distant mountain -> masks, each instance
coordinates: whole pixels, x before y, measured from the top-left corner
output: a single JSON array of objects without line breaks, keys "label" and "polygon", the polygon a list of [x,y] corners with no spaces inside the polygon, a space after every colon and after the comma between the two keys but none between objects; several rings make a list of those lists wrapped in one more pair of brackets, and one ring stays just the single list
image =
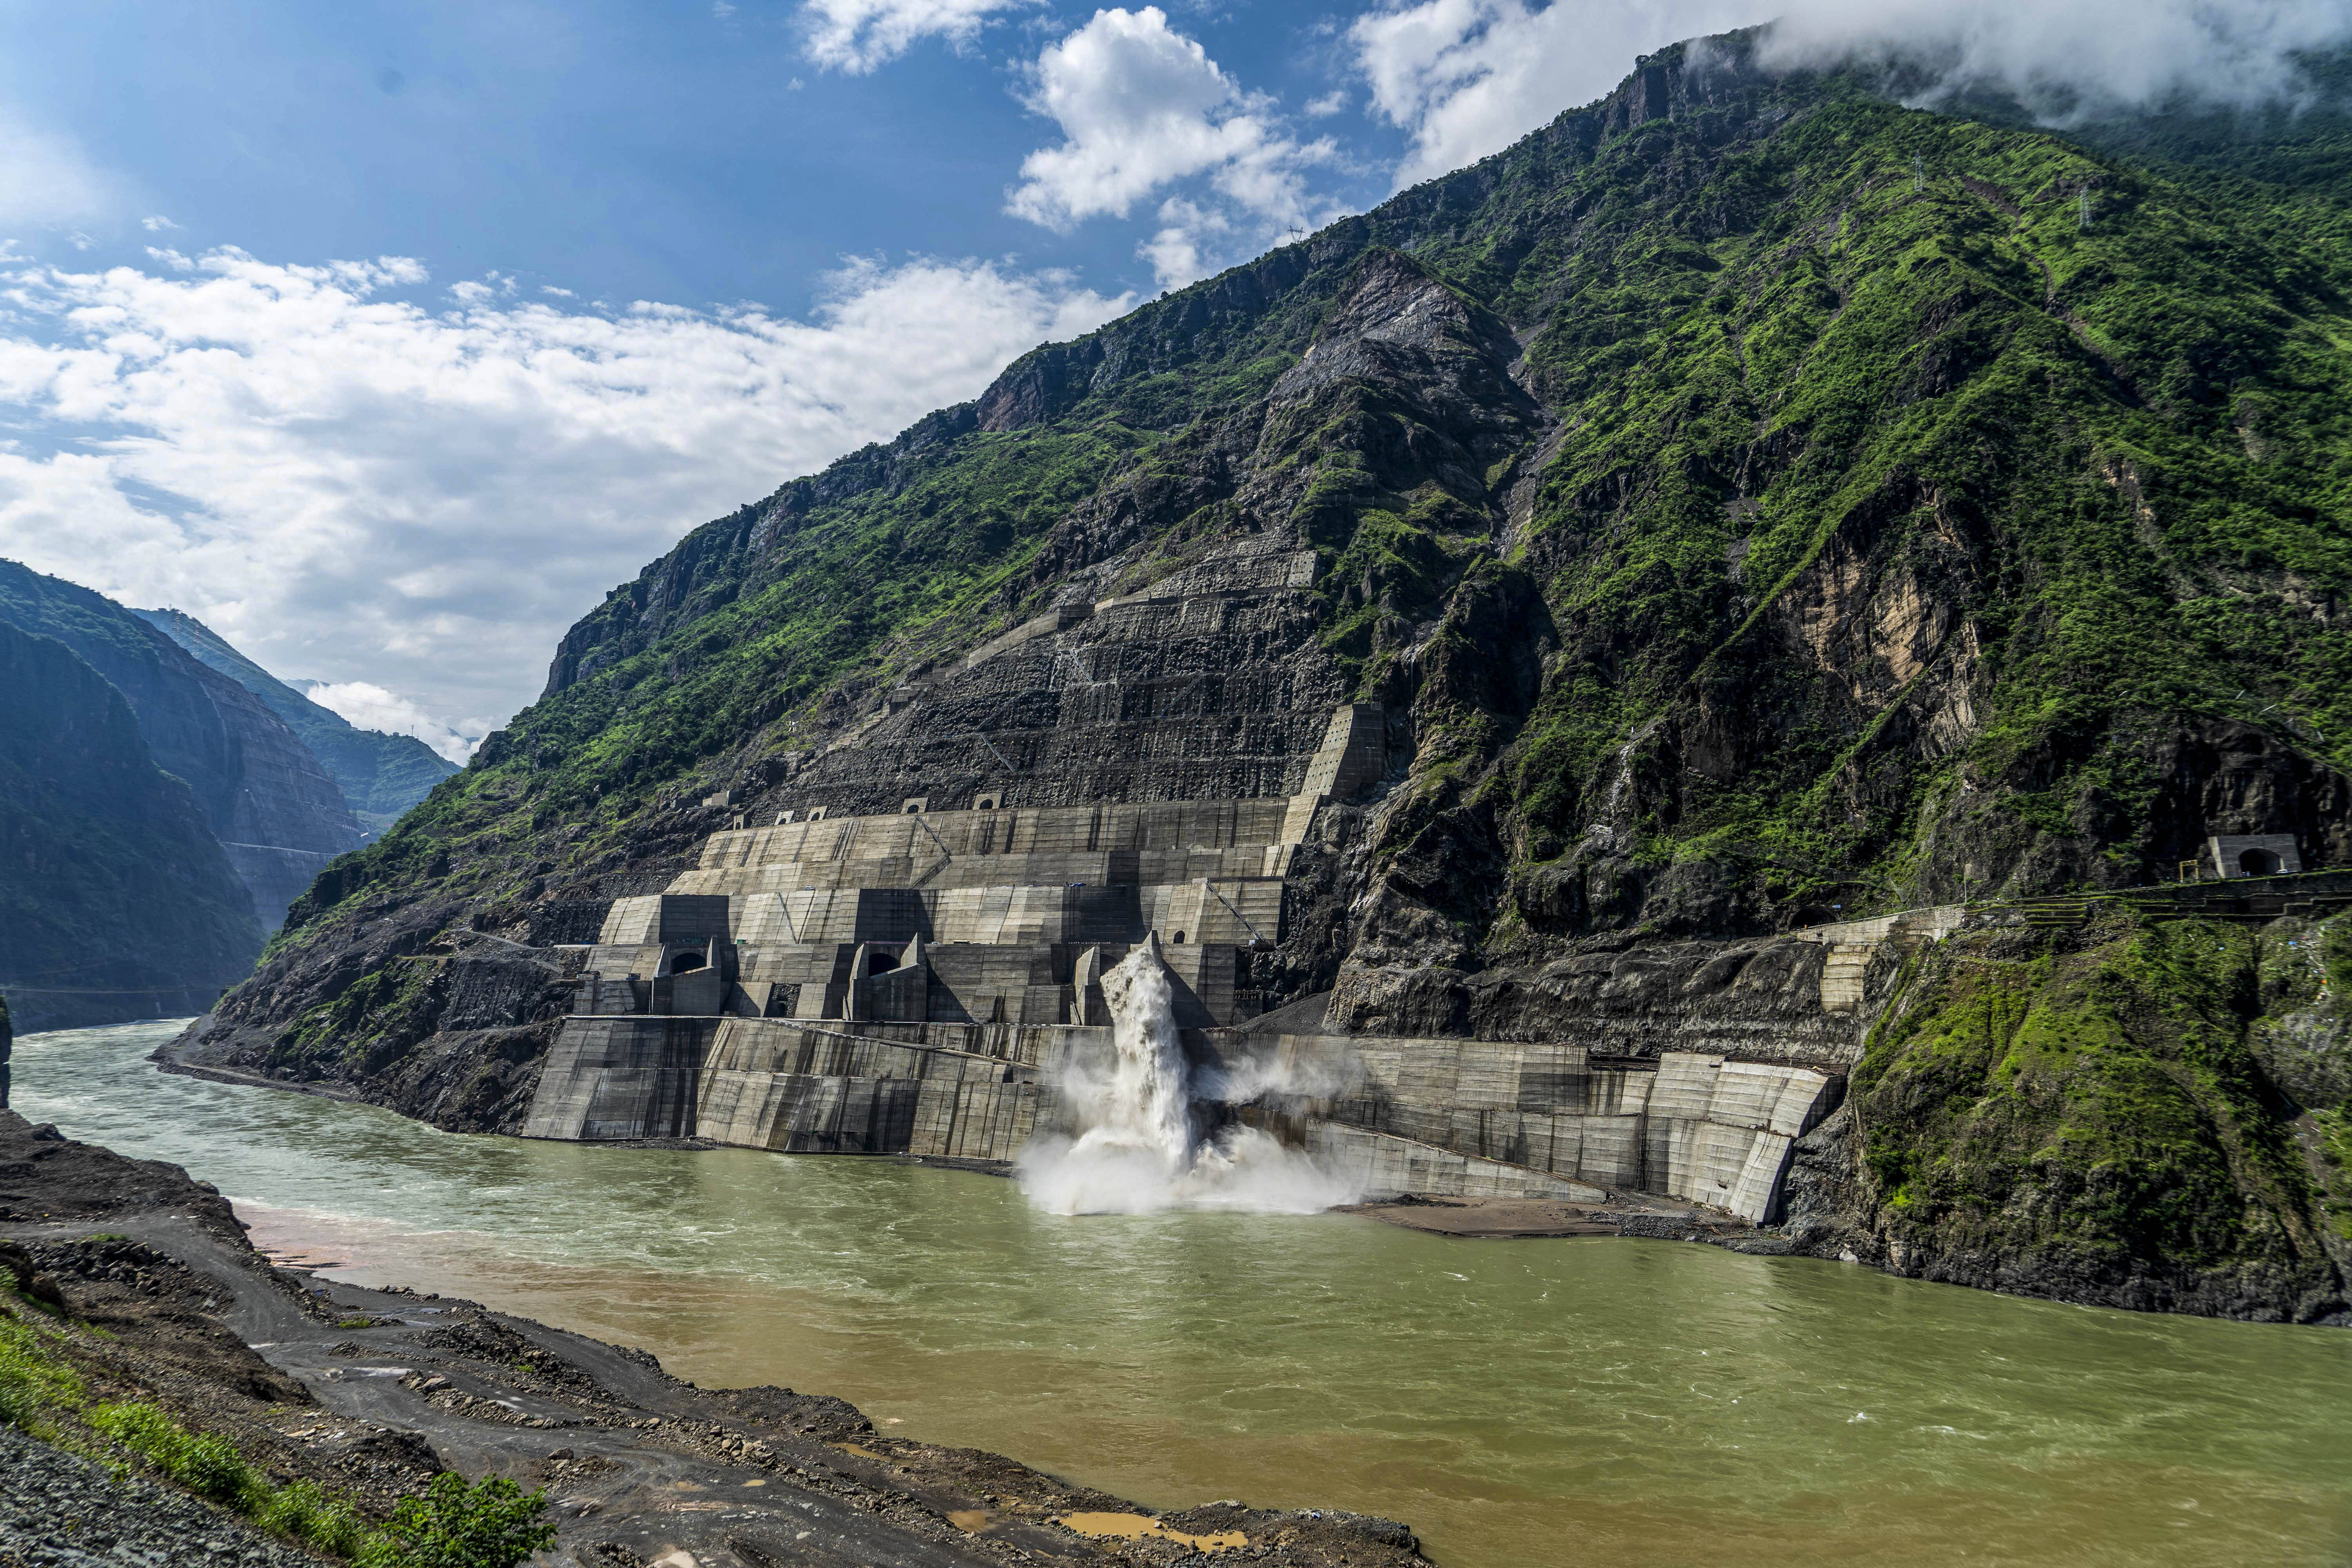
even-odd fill
[{"label": "distant mountain", "polygon": [[0,618],[0,981],[16,1029],[38,1030],[201,1012],[249,969],[264,941],[247,888],[221,847],[188,784],[157,768],[130,704],[112,684],[61,641],[27,634]]},{"label": "distant mountain", "polygon": [[295,732],[244,685],[206,667],[132,611],[86,588],[0,560],[0,619],[30,635],[55,637],[114,686],[127,702],[154,764],[188,784],[199,811],[248,891],[254,913],[272,931],[326,863],[363,842],[340,787]]},{"label": "distant mountain", "polygon": [[337,783],[364,830],[371,836],[388,827],[437,784],[458,769],[414,736],[361,730],[268,672],[198,620],[173,608],[133,611],[206,667],[235,680],[263,701],[302,740]]}]

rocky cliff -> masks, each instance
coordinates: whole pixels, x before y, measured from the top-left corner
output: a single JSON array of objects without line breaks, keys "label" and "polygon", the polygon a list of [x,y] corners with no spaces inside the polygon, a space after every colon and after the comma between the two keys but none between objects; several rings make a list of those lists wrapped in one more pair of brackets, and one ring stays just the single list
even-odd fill
[{"label": "rocky cliff", "polygon": [[0,619],[0,987],[9,994],[8,1011],[0,1015],[0,1072],[9,1025],[26,1032],[202,1011],[248,969],[262,943],[247,896],[185,784],[157,769],[126,700],[110,682],[61,642],[27,635]]},{"label": "rocky cliff", "polygon": [[264,702],[301,741],[337,784],[355,816],[370,833],[381,832],[429,792],[434,785],[457,770],[416,737],[359,729],[256,664],[201,622],[175,609],[134,611],[205,667],[234,680]]},{"label": "rocky cliff", "polygon": [[[986,394],[695,532],[566,634],[542,697],[383,840],[331,869],[289,917],[295,936],[214,1017],[205,1048],[253,1069],[339,1079],[407,1110],[509,1127],[536,1066],[438,1026],[419,956],[538,946],[548,986],[517,985],[503,1029],[551,1028],[564,993],[547,942],[590,942],[610,900],[669,887],[715,830],[785,813],[894,811],[909,805],[1249,797],[1299,790],[1316,726],[1340,703],[1381,713],[1387,775],[1322,806],[1286,858],[1282,938],[1244,944],[1247,991],[1268,1008],[1329,990],[1335,1023],[1403,1037],[1545,1040],[1610,1010],[1674,1009],[1727,943],[1883,910],[2157,880],[2213,833],[2288,833],[2315,867],[2352,851],[2344,751],[2347,515],[2335,415],[2351,384],[2342,203],[2293,158],[2259,178],[2105,153],[2000,114],[1920,111],[1853,74],[1769,75],[1741,36],[1663,51],[1612,94],[1489,159],[1010,367]],[[1826,1127],[1799,1162],[1822,1232],[2023,1261],[1948,1272],[2107,1300],[2130,1294],[2069,1284],[2063,1236],[2036,1217],[2065,1171],[2027,1157],[2050,1125],[2079,1126],[2105,1215],[2145,1262],[2257,1197],[2281,1205],[2282,1271],[2235,1297],[2174,1290],[2172,1304],[2322,1316],[2331,1280],[2311,1178],[2228,1157],[2178,1191],[2159,1177],[2194,1119],[1992,1117],[1969,1125],[2010,1198],[1906,1206],[1910,1172],[1933,1173],[1975,1080],[1909,1077],[1841,1024],[1861,1103],[1901,1082],[1925,1109],[1840,1146]],[[2111,1101],[2143,1058],[2195,1052],[2145,1033],[2068,1066],[2065,1092]],[[2270,1079],[2210,1111],[2273,1149],[2301,1107]],[[2243,1012],[2213,1058],[2257,1073]],[[1150,638],[1121,629],[1147,604],[1167,619]],[[1790,1026],[1831,1010],[1822,981]]]},{"label": "rocky cliff", "polygon": [[0,561],[0,617],[25,632],[57,638],[112,684],[127,701],[155,764],[187,784],[205,820],[249,893],[252,909],[267,928],[276,928],[288,907],[332,858],[357,847],[361,837],[340,789],[298,737],[254,693],[194,659],[136,614],[91,591]]}]

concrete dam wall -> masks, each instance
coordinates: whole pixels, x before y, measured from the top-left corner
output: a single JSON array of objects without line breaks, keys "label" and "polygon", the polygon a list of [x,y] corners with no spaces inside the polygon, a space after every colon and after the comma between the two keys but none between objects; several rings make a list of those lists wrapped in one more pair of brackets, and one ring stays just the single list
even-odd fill
[{"label": "concrete dam wall", "polygon": [[1957,911],[1923,911],[1760,941],[1650,944],[1582,955],[1503,981],[1461,976],[1433,991],[1427,971],[1345,970],[1324,1001],[1262,1016],[1253,963],[1293,940],[1303,899],[1295,875],[1322,809],[1374,789],[1390,772],[1391,717],[1375,703],[1314,701],[1316,662],[1292,554],[1265,552],[1207,563],[1142,598],[1062,607],[975,650],[961,666],[897,690],[871,725],[825,752],[791,759],[791,782],[709,837],[665,889],[573,913],[578,980],[523,1128],[528,1136],[571,1139],[694,1138],[772,1150],[1011,1161],[1034,1138],[1072,1125],[1062,1085],[1073,1063],[1101,1065],[1115,1048],[1102,977],[1140,949],[1156,952],[1201,1116],[1249,1123],[1318,1156],[1373,1194],[1602,1196],[1609,1190],[1664,1194],[1763,1221],[1773,1214],[1791,1144],[1839,1102],[1881,950],[1943,935]]}]

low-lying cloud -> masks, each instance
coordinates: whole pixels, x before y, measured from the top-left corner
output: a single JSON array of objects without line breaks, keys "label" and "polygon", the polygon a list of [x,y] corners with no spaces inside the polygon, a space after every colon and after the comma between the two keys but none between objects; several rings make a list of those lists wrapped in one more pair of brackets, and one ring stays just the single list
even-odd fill
[{"label": "low-lying cloud", "polygon": [[172,604],[203,618],[268,668],[414,704],[441,742],[476,714],[501,720],[536,694],[562,628],[691,527],[982,388],[1005,362],[1040,341],[1081,333],[1127,308],[1055,273],[1020,273],[989,261],[851,262],[805,321],[748,308],[706,313],[647,302],[608,311],[512,299],[500,288],[439,312],[397,295],[428,286],[425,267],[406,258],[290,267],[227,248],[194,258],[159,251],[156,268],[81,272],[16,262],[0,274],[0,401],[13,406],[15,439],[0,444],[0,536],[9,555],[135,605]]},{"label": "low-lying cloud", "polygon": [[1678,40],[1772,21],[1760,57],[1781,68],[1899,55],[1935,67],[1941,88],[2004,89],[2051,120],[2163,101],[2176,95],[2226,106],[2294,100],[2303,89],[2294,55],[2352,42],[2352,0],[1635,0],[1605,7],[1520,0],[1423,0],[1382,7],[1359,17],[1347,35],[1375,112],[1411,135],[1395,179],[1399,188],[1461,167],[1501,149],[1569,109],[1601,97],[1631,70],[1635,57]]},{"label": "low-lying cloud", "polygon": [[374,683],[363,681],[329,682],[297,680],[307,698],[360,729],[416,737],[451,763],[464,763],[496,721],[469,717],[451,722],[435,717],[412,700]]}]

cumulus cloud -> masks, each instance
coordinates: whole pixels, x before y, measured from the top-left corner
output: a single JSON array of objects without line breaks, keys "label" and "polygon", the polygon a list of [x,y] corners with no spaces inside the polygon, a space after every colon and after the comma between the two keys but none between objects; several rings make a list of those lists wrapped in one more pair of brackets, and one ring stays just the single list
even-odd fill
[{"label": "cumulus cloud", "polygon": [[1411,132],[1411,145],[1396,174],[1399,186],[1445,173],[1497,151],[1568,109],[1601,96],[1631,70],[1634,57],[1677,40],[1777,19],[1762,51],[1766,64],[1786,67],[1897,52],[1937,65],[1945,86],[2003,86],[2047,115],[2152,102],[2177,92],[2231,104],[2294,95],[2294,53],[2352,39],[2352,0],[1629,0],[1607,6],[1508,0],[1423,0],[1391,5],[1357,19],[1348,36],[1376,113]]},{"label": "cumulus cloud", "polygon": [[854,74],[868,72],[901,55],[923,37],[939,37],[959,46],[970,43],[987,21],[999,13],[1040,4],[1043,0],[807,0],[801,12],[807,28],[806,54],[819,64]]},{"label": "cumulus cloud", "polygon": [[686,531],[942,405],[975,395],[1015,353],[1087,330],[1126,308],[1057,274],[1022,274],[986,261],[849,262],[806,321],[745,308],[701,314],[653,305],[611,313],[502,295],[437,312],[396,294],[427,283],[425,268],[407,258],[289,267],[226,248],[191,258],[187,269],[73,271],[13,260],[0,273],[0,402],[13,406],[12,440],[0,444],[0,552],[137,605],[175,604],[212,624],[268,668],[406,693],[453,730],[460,714],[506,715],[535,694],[561,630]]},{"label": "cumulus cloud", "polygon": [[1060,231],[1093,216],[1127,216],[1137,203],[1180,181],[1203,177],[1213,201],[1171,201],[1161,205],[1161,229],[1141,247],[1166,286],[1191,280],[1202,267],[1202,247],[1213,234],[1236,229],[1235,217],[1248,216],[1247,232],[1255,237],[1326,216],[1307,188],[1306,170],[1337,160],[1337,145],[1327,138],[1303,144],[1284,132],[1271,100],[1244,91],[1193,39],[1171,27],[1163,11],[1150,5],[1139,10],[1108,9],[1042,52],[1031,68],[1027,107],[1058,124],[1064,142],[1032,153],[1021,164],[1021,183],[1008,194],[1008,212]]},{"label": "cumulus cloud", "polygon": [[326,682],[305,680],[295,682],[311,700],[337,714],[359,729],[415,736],[451,763],[464,764],[495,721],[477,718],[457,721],[456,726],[434,717],[413,700],[369,681]]}]

